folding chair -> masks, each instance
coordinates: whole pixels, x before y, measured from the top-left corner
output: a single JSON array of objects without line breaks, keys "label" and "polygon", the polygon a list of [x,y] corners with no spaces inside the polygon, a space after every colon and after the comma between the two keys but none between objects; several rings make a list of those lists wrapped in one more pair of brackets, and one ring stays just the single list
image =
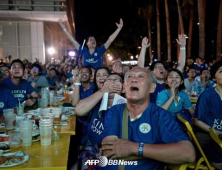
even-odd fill
[{"label": "folding chair", "polygon": [[[184,130],[187,134],[191,140],[197,147],[199,152],[200,152],[201,156],[202,157],[198,159],[200,160],[195,160],[197,161],[193,163],[189,163],[187,167],[187,168],[191,169],[200,170],[198,169],[206,170],[204,169],[209,170],[214,170],[214,167],[211,166],[202,149],[195,135],[191,126],[188,121],[183,118],[179,113],[177,116],[180,121],[182,124],[182,126]],[[203,164],[204,163],[206,164]]]},{"label": "folding chair", "polygon": [[220,140],[214,128],[212,127],[210,128],[209,129],[209,133],[211,137],[214,141],[216,144],[217,148],[221,155],[222,153],[222,140]]}]

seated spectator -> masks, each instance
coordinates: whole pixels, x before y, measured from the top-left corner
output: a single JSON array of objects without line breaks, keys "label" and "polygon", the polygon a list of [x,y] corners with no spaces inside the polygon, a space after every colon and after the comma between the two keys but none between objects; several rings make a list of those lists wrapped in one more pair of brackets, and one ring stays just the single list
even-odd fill
[{"label": "seated spectator", "polygon": [[[3,109],[11,108],[15,108],[16,106],[16,102],[14,97],[10,90],[3,88],[0,86],[0,118],[2,117],[3,113]],[[2,81],[4,76],[3,75],[1,71],[0,74],[0,85]]]},{"label": "seated spectator", "polygon": [[187,94],[190,94],[191,92],[192,87],[195,80],[196,70],[194,68],[190,67],[187,72],[188,78],[184,79],[185,90]]},{"label": "seated spectator", "polygon": [[[112,159],[126,159],[130,156],[137,156],[142,159],[134,159],[137,161],[137,165],[125,165],[125,170],[134,169],[142,169],[157,170],[161,169],[161,162],[179,164],[186,163],[195,161],[195,151],[193,146],[187,136],[179,125],[166,110],[163,109],[150,102],[149,97],[151,92],[155,91],[155,76],[149,71],[143,68],[137,68],[132,68],[125,78],[125,82],[124,84],[127,101],[128,103],[112,106],[105,117],[105,127],[103,133],[102,147],[103,155]],[[122,139],[123,114],[129,117],[128,126],[128,139]],[[108,165],[103,169],[111,169],[113,170],[118,169],[118,166],[112,165]]]},{"label": "seated spectator", "polygon": [[40,93],[41,92],[41,88],[48,87],[49,87],[49,85],[48,81],[45,76],[40,75],[42,74],[42,68],[39,64],[35,63],[33,65],[32,63],[31,70],[31,75],[28,80],[30,82],[31,82],[32,85],[37,93]]},{"label": "seated spectator", "polygon": [[120,60],[117,60],[113,62],[112,69],[112,73],[117,73],[122,75],[123,73],[123,66]]},{"label": "seated spectator", "polygon": [[215,80],[217,84],[215,88],[211,88],[207,90],[204,91],[200,96],[197,103],[194,122],[197,128],[196,131],[196,135],[207,157],[211,161],[213,166],[217,169],[222,169],[222,156],[218,151],[215,145],[208,132],[210,127],[214,127],[218,135],[222,133],[222,61],[219,61],[214,64],[211,68],[211,75],[213,79],[214,80]]},{"label": "seated spectator", "polygon": [[131,68],[131,66],[129,65],[123,65],[122,70],[123,68],[123,75],[127,74],[125,73],[128,72]]},{"label": "seated spectator", "polygon": [[94,88],[94,83],[89,81],[92,75],[92,72],[90,68],[88,67],[82,67],[80,70],[80,71],[76,68],[74,72],[74,85],[75,87],[72,96],[72,105],[75,106],[76,106],[79,101],[93,94]]},{"label": "seated spectator", "polygon": [[49,85],[52,87],[56,86],[57,77],[59,73],[58,72],[55,68],[51,68],[49,73],[49,75],[47,71],[47,77],[46,75]]},{"label": "seated spectator", "polygon": [[187,109],[193,118],[194,114],[194,110],[191,103],[189,98],[187,94],[181,90],[183,90],[185,89],[183,76],[181,72],[179,70],[175,69],[170,69],[167,74],[165,84],[165,90],[162,91],[158,94],[156,104],[166,110],[167,110],[175,117],[177,113],[181,112],[183,109]]},{"label": "seated spectator", "polygon": [[[10,90],[14,96],[14,97],[16,100],[16,104],[23,103],[25,100],[25,105],[28,106],[32,106],[37,100],[38,95],[35,91],[34,89],[28,81],[23,79],[22,78],[24,74],[25,67],[22,61],[18,59],[16,59],[12,61],[11,66],[11,78],[4,79],[2,82],[1,87],[6,88]],[[27,99],[27,95],[29,95],[33,98],[31,99]]]},{"label": "seated spectator", "polygon": [[[27,67],[25,67],[24,74],[22,78],[26,80],[28,80],[28,79],[30,76],[30,69]],[[27,64],[27,66],[28,66],[28,65]]]},{"label": "seated spectator", "polygon": [[4,80],[6,78],[8,78],[10,77],[10,64],[2,63],[0,65],[0,71],[2,72]]},{"label": "seated spectator", "polygon": [[[115,94],[119,94],[120,95],[122,91],[122,80],[121,76],[116,73],[111,73],[106,80],[106,81],[101,89],[100,89],[92,95],[79,102],[76,107],[75,112],[76,115],[82,117],[88,117],[83,126],[82,135],[83,135],[81,143],[84,146],[93,145],[94,151],[93,150],[94,154],[90,153],[89,155],[84,155],[89,159],[93,159],[93,155],[95,159],[95,154],[99,154],[99,150],[98,149],[101,144],[102,140],[102,135],[104,128],[104,117],[113,103],[114,96]],[[107,110],[100,111],[100,105],[105,103],[102,103],[103,95],[108,92],[109,93],[108,97],[107,106]],[[82,167],[86,168],[84,164],[85,162],[84,160],[82,163]],[[82,108],[84,107],[83,106],[87,105],[87,107]],[[86,153],[82,153],[83,155]]]},{"label": "seated spectator", "polygon": [[200,71],[203,69],[208,68],[204,65],[206,64],[202,64],[201,59],[202,58],[198,57],[197,56],[196,61],[193,66],[193,67],[196,71],[196,76],[199,76],[200,75]]},{"label": "seated spectator", "polygon": [[200,79],[196,79],[193,84],[191,91],[196,93],[196,96],[199,97],[202,92],[207,89],[211,88],[215,86],[215,83],[214,82],[210,80],[211,74],[210,76],[210,72],[206,67],[204,70],[203,68],[200,72]]}]

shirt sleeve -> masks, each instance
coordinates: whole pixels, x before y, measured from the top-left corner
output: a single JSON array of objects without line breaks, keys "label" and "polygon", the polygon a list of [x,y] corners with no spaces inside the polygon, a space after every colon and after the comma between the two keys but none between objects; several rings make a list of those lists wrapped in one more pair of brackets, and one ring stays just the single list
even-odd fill
[{"label": "shirt sleeve", "polygon": [[108,136],[112,136],[112,135],[120,137],[119,128],[117,127],[123,127],[121,126],[120,126],[119,121],[123,121],[122,120],[121,116],[124,114],[121,114],[122,112],[118,110],[116,106],[114,106],[109,109],[109,111],[105,114],[104,121],[104,130],[102,134],[102,137],[103,139]]},{"label": "shirt sleeve", "polygon": [[47,79],[43,76],[41,76],[41,87],[49,87],[49,84]]},{"label": "shirt sleeve", "polygon": [[191,108],[192,106],[191,102],[187,94],[185,93],[183,93],[184,101],[184,108],[187,109]]},{"label": "shirt sleeve", "polygon": [[159,125],[159,131],[161,132],[157,133],[161,135],[161,140],[165,143],[173,143],[185,140],[189,140],[188,136],[186,135],[181,127],[176,121],[167,111],[163,110],[159,116],[159,122],[158,127]]},{"label": "shirt sleeve", "polygon": [[98,52],[102,54],[107,50],[105,47],[105,45],[103,45],[98,48]]},{"label": "shirt sleeve", "polygon": [[208,91],[206,91],[202,93],[198,99],[196,106],[195,114],[195,118],[196,118],[200,120],[205,121],[207,117],[207,114],[209,114],[209,107],[207,107],[209,102],[208,101],[206,96],[206,92]]},{"label": "shirt sleeve", "polygon": [[164,104],[169,98],[167,95],[168,94],[164,91],[166,90],[161,91],[158,95],[156,100],[156,104],[159,106]]}]

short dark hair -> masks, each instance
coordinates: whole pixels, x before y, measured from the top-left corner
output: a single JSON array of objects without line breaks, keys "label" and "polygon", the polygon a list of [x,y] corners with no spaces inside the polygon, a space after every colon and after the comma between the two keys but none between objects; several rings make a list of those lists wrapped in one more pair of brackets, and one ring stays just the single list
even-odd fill
[{"label": "short dark hair", "polygon": [[89,70],[90,76],[92,75],[92,71],[90,67],[88,66],[84,66],[79,70],[83,70],[81,69],[85,68]]},{"label": "short dark hair", "polygon": [[6,68],[10,69],[10,64],[2,63],[0,64],[0,68],[3,67],[8,67]]},{"label": "short dark hair", "polygon": [[42,72],[42,68],[38,63],[34,63],[31,65],[31,69],[35,67],[37,67],[39,70],[39,76]]},{"label": "short dark hair", "polygon": [[153,62],[150,67],[150,70],[153,71],[155,66],[155,65],[159,63],[163,65],[166,70],[167,70],[166,64],[164,62],[160,61],[155,61],[157,62]]},{"label": "short dark hair", "polygon": [[[174,72],[178,73],[181,78],[181,80],[184,82],[181,84],[180,85],[178,88],[179,91],[181,91],[185,89],[184,80],[183,74],[177,69],[173,68],[169,70],[168,71],[166,77],[166,81],[168,77],[170,73],[170,72],[174,71]],[[169,89],[168,83],[167,85],[165,82],[165,89]]]},{"label": "short dark hair", "polygon": [[206,70],[209,71],[207,68],[204,68],[200,70],[200,75],[202,75],[202,72]]},{"label": "short dark hair", "polygon": [[24,71],[25,67],[25,66],[23,62],[19,59],[14,59],[11,63],[10,69],[15,62],[16,64],[16,62],[21,64],[23,68]]},{"label": "short dark hair", "polygon": [[191,69],[195,70],[196,73],[195,67],[194,69],[192,66],[189,66],[189,69],[187,71],[188,73]]},{"label": "short dark hair", "polygon": [[213,64],[213,67],[212,65],[210,72],[211,70],[211,77],[214,78],[215,78],[215,75],[219,68],[222,67],[222,61],[217,61],[217,62]]}]

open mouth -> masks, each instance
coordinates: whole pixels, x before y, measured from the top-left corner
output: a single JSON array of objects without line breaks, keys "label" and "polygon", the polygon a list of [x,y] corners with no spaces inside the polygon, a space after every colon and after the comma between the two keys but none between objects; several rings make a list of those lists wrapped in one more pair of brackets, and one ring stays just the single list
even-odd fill
[{"label": "open mouth", "polygon": [[137,87],[130,87],[130,91],[139,91],[139,88]]},{"label": "open mouth", "polygon": [[160,72],[161,75],[163,75],[163,72]]}]

